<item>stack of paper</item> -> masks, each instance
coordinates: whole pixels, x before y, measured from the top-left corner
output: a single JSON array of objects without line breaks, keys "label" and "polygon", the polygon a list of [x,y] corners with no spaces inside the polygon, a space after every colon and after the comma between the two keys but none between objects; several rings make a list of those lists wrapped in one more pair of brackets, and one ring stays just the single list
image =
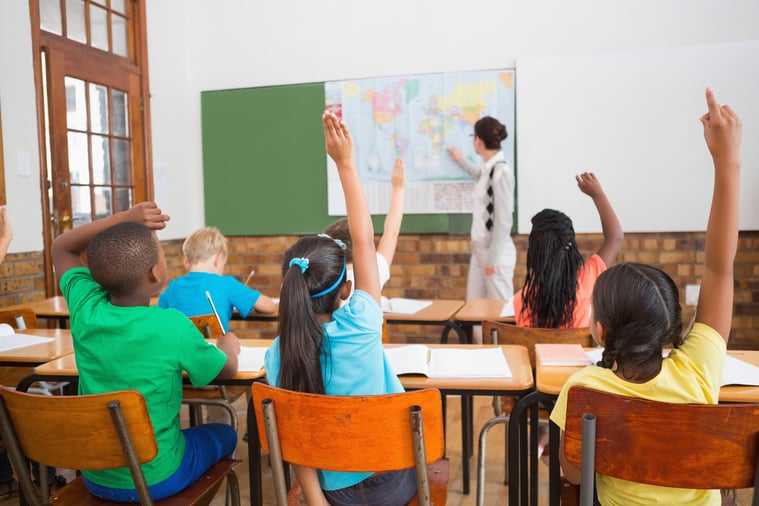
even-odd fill
[{"label": "stack of paper", "polygon": [[53,338],[31,335],[33,334],[16,334],[13,328],[7,324],[0,324],[0,351],[6,351],[42,343],[51,342],[55,340]]},{"label": "stack of paper", "polygon": [[451,378],[484,377],[511,378],[511,372],[500,347],[474,348],[432,348],[418,344],[387,348],[385,352],[392,369],[397,374],[421,374],[431,378]]},{"label": "stack of paper", "polygon": [[245,372],[256,372],[264,367],[264,362],[265,354],[268,348],[266,347],[249,347],[241,346],[241,350],[238,356],[238,371]]},{"label": "stack of paper", "polygon": [[535,344],[536,357],[541,366],[579,366],[592,365],[591,359],[588,357],[580,344]]}]

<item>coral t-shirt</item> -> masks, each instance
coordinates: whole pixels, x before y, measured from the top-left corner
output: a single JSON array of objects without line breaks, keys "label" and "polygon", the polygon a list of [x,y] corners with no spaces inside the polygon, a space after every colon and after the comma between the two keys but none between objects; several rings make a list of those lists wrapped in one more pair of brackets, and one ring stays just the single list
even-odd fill
[{"label": "coral t-shirt", "polygon": [[[584,264],[578,274],[577,285],[576,302],[573,315],[573,321],[572,328],[589,327],[590,307],[594,284],[601,273],[605,271],[607,267],[604,261],[598,254],[593,254]],[[516,322],[517,326],[530,327],[530,314],[529,309],[522,314],[523,301],[522,294],[522,288],[515,295],[513,301]]]}]

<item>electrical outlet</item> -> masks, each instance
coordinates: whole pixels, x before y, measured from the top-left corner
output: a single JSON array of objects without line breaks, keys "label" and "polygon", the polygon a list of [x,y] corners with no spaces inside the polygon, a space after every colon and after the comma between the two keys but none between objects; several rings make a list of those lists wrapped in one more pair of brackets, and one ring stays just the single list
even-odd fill
[{"label": "electrical outlet", "polygon": [[701,285],[691,284],[686,285],[685,298],[686,305],[693,306],[697,306],[698,301],[700,286]]}]

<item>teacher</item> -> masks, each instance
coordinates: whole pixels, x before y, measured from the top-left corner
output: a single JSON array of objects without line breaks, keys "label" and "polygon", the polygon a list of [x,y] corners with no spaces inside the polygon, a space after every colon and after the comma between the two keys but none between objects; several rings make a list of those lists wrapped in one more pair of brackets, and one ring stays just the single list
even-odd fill
[{"label": "teacher", "polygon": [[467,287],[467,300],[484,298],[509,300],[513,295],[513,278],[516,259],[516,250],[511,237],[514,203],[514,188],[515,182],[513,170],[506,161],[500,143],[507,138],[506,127],[495,118],[487,116],[480,119],[475,123],[473,140],[474,150],[482,159],[482,164],[477,168],[465,159],[460,149],[453,147],[448,148],[450,158],[465,170],[477,181],[473,193],[471,240],[471,256]]}]

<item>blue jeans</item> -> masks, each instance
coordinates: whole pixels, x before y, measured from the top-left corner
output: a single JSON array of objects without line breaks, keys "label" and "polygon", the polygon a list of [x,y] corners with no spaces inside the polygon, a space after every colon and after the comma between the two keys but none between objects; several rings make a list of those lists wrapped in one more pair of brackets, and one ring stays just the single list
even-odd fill
[{"label": "blue jeans", "polygon": [[[154,500],[166,498],[183,490],[196,481],[212,466],[221,459],[232,456],[237,442],[237,433],[229,424],[214,423],[201,425],[182,430],[186,443],[185,452],[178,469],[170,476],[164,480],[148,487],[151,495]],[[92,494],[103,499],[124,502],[139,502],[135,489],[120,489],[107,487],[96,484],[84,479],[85,485]]]},{"label": "blue jeans", "polygon": [[370,506],[403,506],[410,500],[417,491],[416,474],[416,468],[390,472],[374,475],[353,486],[331,491],[323,491],[327,499],[332,506],[353,506],[357,505]]}]

